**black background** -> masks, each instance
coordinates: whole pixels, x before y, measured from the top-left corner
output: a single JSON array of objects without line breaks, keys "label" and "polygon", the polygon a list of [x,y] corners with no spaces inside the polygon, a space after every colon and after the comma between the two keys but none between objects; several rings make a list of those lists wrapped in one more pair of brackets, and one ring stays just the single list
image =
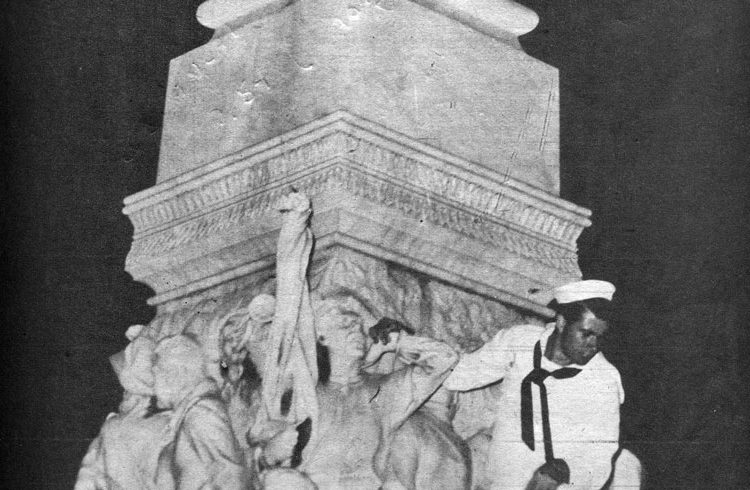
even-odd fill
[{"label": "black background", "polygon": [[[750,488],[745,462],[750,460],[745,379],[748,332],[748,186],[750,182],[750,27],[747,1],[651,0],[647,1],[523,0],[542,17],[539,27],[521,40],[528,53],[560,69],[562,197],[592,210],[594,225],[580,237],[580,263],[585,276],[616,282],[618,319],[607,355],[621,370],[628,398],[623,410],[623,440],[645,461],[648,488]],[[121,394],[106,357],[125,346],[123,333],[129,324],[149,322],[155,312],[144,303],[150,292],[122,271],[133,230],[121,211],[124,197],[154,184],[168,60],[208,41],[211,34],[193,19],[198,0],[4,1],[3,84],[4,118],[2,200],[2,429],[0,443],[5,488],[71,488],[82,454],[108,412],[115,409]]]}]

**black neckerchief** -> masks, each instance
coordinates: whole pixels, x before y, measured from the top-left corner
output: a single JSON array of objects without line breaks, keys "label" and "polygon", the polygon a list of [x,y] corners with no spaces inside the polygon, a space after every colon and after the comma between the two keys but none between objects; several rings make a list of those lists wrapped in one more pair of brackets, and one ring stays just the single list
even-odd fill
[{"label": "black neckerchief", "polygon": [[531,384],[533,383],[539,386],[540,393],[545,455],[545,459],[548,463],[554,460],[550,427],[547,391],[544,382],[547,377],[551,376],[556,379],[566,379],[574,376],[582,371],[578,368],[565,367],[551,372],[541,368],[542,353],[540,340],[534,346],[533,369],[523,380],[521,386],[521,437],[525,444],[533,451],[535,447],[533,420],[533,406]]}]

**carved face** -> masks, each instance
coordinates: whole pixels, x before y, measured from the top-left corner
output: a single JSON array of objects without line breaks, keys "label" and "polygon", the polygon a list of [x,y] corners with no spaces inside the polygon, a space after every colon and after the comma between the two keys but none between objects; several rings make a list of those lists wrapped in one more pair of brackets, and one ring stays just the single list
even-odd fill
[{"label": "carved face", "polygon": [[360,319],[356,314],[338,309],[330,309],[321,316],[316,319],[316,326],[319,336],[319,340],[323,345],[327,346],[331,355],[342,356],[357,359],[363,359],[366,351],[366,337],[362,329],[362,323]]},{"label": "carved face", "polygon": [[160,406],[167,408],[175,406],[199,383],[209,378],[205,370],[205,362],[200,346],[196,343],[183,338],[177,336],[163,341],[156,348],[153,359],[154,391]]},{"label": "carved face", "polygon": [[265,364],[265,360],[267,352],[267,348],[271,326],[270,321],[261,323],[251,319],[248,325],[248,329],[252,329],[251,333],[244,347],[247,349],[248,355],[253,364],[260,370]]},{"label": "carved face", "polygon": [[247,328],[247,323],[242,321],[245,319],[240,315],[235,315],[227,319],[222,329],[223,349],[223,353],[226,357],[241,349],[241,341],[245,333],[245,329]]},{"label": "carved face", "polygon": [[223,375],[230,383],[235,384],[239,381],[243,373],[243,363],[248,355],[253,364],[258,367],[264,366],[270,327],[273,315],[258,316],[247,315],[243,312],[239,312],[226,319],[222,327],[220,345],[221,343],[220,362]]},{"label": "carved face", "polygon": [[566,324],[563,328],[560,347],[563,353],[575,364],[583,365],[587,363],[599,352],[603,335],[606,333],[608,327],[607,322],[598,318],[592,313],[588,311],[582,315],[580,320],[573,323]]},{"label": "carved face", "polygon": [[172,362],[164,356],[156,354],[154,358],[153,372],[154,376],[154,391],[160,406],[167,408],[172,407],[178,403],[180,398],[179,394],[180,390],[180,386],[175,382],[181,375],[179,368]]}]

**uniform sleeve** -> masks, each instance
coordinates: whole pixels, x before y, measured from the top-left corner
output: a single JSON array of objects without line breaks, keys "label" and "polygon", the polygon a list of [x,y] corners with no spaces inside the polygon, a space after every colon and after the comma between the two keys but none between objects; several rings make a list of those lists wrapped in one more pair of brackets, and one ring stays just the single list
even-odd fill
[{"label": "uniform sleeve", "polygon": [[575,455],[566,459],[571,471],[571,483],[567,485],[559,485],[558,490],[587,489],[599,489],[606,483],[612,470],[612,459],[619,446],[620,405],[623,398],[623,393],[619,373],[613,368],[607,374],[608,381],[592,387],[591,391],[586,394],[590,408],[581,419],[576,431],[580,436],[578,446],[575,451],[570,452]]},{"label": "uniform sleeve", "polygon": [[204,401],[194,406],[187,415],[180,436],[184,441],[183,446],[177,448],[179,458],[179,451],[189,451],[193,453],[189,460],[200,462],[200,467],[184,468],[181,473],[178,486],[178,490],[197,489],[211,489],[218,488],[230,490],[234,489],[238,490],[247,488],[249,481],[248,472],[244,465],[243,456],[230,425],[226,412],[218,407],[213,407],[216,402]]},{"label": "uniform sleeve", "polygon": [[513,346],[516,336],[513,328],[501,329],[493,338],[477,350],[471,353],[462,355],[458,363],[443,384],[446,389],[457,391],[466,391],[486,386],[503,378],[509,365],[513,362],[515,356]]}]

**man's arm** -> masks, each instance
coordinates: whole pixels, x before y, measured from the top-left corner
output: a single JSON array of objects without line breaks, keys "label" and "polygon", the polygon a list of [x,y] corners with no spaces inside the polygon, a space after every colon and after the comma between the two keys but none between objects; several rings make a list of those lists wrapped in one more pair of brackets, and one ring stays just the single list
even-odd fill
[{"label": "man's arm", "polygon": [[508,367],[514,359],[513,346],[514,333],[512,327],[501,330],[489,341],[477,350],[471,353],[462,355],[458,363],[443,384],[446,389],[457,391],[466,391],[486,386],[503,378]]}]

